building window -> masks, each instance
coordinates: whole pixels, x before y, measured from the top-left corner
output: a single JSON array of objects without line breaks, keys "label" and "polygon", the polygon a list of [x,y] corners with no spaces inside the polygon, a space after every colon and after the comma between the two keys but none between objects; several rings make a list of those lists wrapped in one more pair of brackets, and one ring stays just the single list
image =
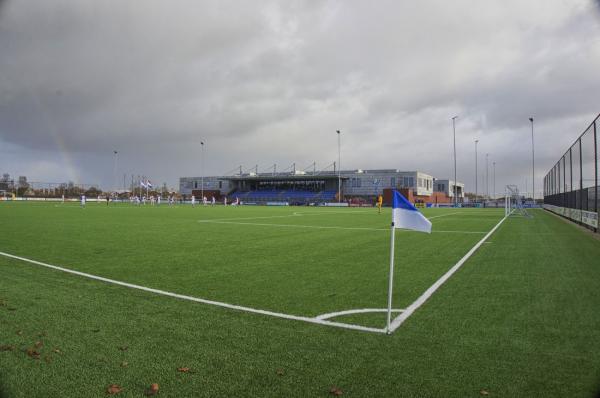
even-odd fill
[{"label": "building window", "polygon": [[196,181],[194,181],[194,189],[197,189],[198,187],[198,182]]},{"label": "building window", "polygon": [[396,177],[391,177],[391,187],[395,187],[396,185]]},{"label": "building window", "polygon": [[222,181],[219,181],[219,189],[222,189]]}]

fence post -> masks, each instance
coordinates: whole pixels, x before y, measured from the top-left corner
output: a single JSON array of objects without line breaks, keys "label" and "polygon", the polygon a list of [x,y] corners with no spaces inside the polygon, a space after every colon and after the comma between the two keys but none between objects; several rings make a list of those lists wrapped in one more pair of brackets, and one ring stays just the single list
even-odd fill
[{"label": "fence post", "polygon": [[[598,117],[594,122],[594,148],[595,180],[594,188],[595,192],[595,212],[598,213],[598,158],[598,152],[597,147],[598,149],[597,136],[597,125]],[[596,232],[598,232],[598,228],[596,228]]]},{"label": "fence post", "polygon": [[[580,170],[579,193],[579,207],[580,211],[583,211],[583,169],[582,160],[583,156],[582,149],[581,136],[578,140],[579,144],[579,166]],[[580,219],[580,224],[581,222],[581,217]]]}]

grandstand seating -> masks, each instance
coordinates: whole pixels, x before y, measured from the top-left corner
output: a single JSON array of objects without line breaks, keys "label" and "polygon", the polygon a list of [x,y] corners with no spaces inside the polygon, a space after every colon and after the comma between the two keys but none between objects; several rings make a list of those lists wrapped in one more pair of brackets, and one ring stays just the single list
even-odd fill
[{"label": "grandstand seating", "polygon": [[327,190],[318,192],[298,190],[259,190],[255,191],[236,191],[227,196],[229,201],[233,201],[237,198],[242,202],[263,204],[269,202],[287,202],[291,204],[303,204],[318,203],[334,201],[337,191]]}]

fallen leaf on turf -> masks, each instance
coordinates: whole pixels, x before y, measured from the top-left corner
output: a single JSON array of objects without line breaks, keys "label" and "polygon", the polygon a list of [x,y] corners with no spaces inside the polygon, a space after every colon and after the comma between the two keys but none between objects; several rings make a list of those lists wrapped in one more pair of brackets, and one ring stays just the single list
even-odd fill
[{"label": "fallen leaf on turf", "polygon": [[44,337],[48,334],[44,331],[43,331],[39,333],[38,336],[39,337]]},{"label": "fallen leaf on turf", "polygon": [[39,341],[35,342],[34,346],[37,348],[39,348],[43,347],[43,342]]},{"label": "fallen leaf on turf", "polygon": [[181,368],[177,368],[177,370],[178,372],[187,373],[190,371],[190,368],[186,367],[179,367]]},{"label": "fallen leaf on turf", "polygon": [[54,348],[52,351],[55,353],[59,354],[63,353],[57,348]]},{"label": "fallen leaf on turf", "polygon": [[19,330],[15,333],[20,336],[23,335],[23,331],[21,330]]},{"label": "fallen leaf on turf", "polygon": [[0,306],[6,306],[7,304],[8,303],[4,300],[0,300]]},{"label": "fallen leaf on turf", "polygon": [[121,363],[120,366],[123,367],[128,367],[128,362],[125,361]]},{"label": "fallen leaf on turf", "polygon": [[26,350],[26,354],[30,357],[34,359],[39,359],[40,357],[40,353],[33,348],[31,347]]},{"label": "fallen leaf on turf", "polygon": [[146,389],[145,395],[148,396],[152,396],[157,395],[159,390],[159,386],[157,383],[153,383],[147,391]]},{"label": "fallen leaf on turf", "polygon": [[107,393],[111,395],[117,394],[121,392],[122,390],[122,389],[119,385],[115,384],[112,384],[107,387]]},{"label": "fallen leaf on turf", "polygon": [[336,396],[340,396],[344,393],[340,389],[336,387],[331,387],[329,391],[330,394]]},{"label": "fallen leaf on turf", "polygon": [[284,374],[284,370],[282,369],[277,369],[276,374],[280,376],[283,376]]},{"label": "fallen leaf on turf", "polygon": [[47,356],[44,357],[44,361],[47,363],[51,363],[53,360],[52,356],[47,355]]},{"label": "fallen leaf on turf", "polygon": [[481,390],[480,391],[480,395],[485,396],[489,395],[489,392],[487,390],[483,389]]},{"label": "fallen leaf on turf", "polygon": [[16,346],[10,345],[1,345],[0,347],[0,351],[14,351],[15,347]]},{"label": "fallen leaf on turf", "polygon": [[123,351],[127,351],[128,350],[128,346],[121,346],[120,345],[119,350]]}]

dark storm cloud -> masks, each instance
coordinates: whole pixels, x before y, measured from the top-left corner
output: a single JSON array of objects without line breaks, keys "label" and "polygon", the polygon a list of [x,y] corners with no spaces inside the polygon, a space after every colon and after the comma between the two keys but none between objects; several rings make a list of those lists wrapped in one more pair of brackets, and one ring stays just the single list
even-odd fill
[{"label": "dark storm cloud", "polygon": [[302,2],[88,1],[0,1],[0,153],[2,170],[39,180],[75,178],[112,185],[112,149],[119,149],[119,173],[147,174],[175,186],[178,176],[199,174],[199,141],[206,141],[206,173],[222,173],[239,165],[267,167],[276,162],[281,170],[293,162],[306,165],[316,160],[323,167],[337,157],[335,130],[342,129],[343,167],[419,169],[441,178],[451,175],[451,117],[458,114],[457,136],[459,178],[473,189],[474,138],[480,139],[480,165],[486,152],[497,164],[498,186],[509,182],[522,185],[529,175],[528,116],[536,117],[539,187],[545,170],[596,114],[600,80],[595,77],[600,63],[598,2],[575,1],[483,2],[476,1],[404,3],[384,0],[376,5],[358,1]]}]

